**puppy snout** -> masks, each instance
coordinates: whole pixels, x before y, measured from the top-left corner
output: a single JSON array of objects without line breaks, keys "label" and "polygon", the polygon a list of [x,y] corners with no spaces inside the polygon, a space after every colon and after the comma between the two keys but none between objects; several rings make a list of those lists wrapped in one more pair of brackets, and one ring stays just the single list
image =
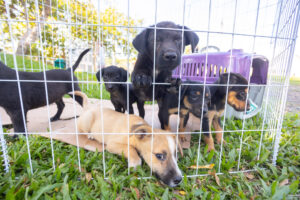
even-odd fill
[{"label": "puppy snout", "polygon": [[165,61],[175,61],[177,59],[177,55],[176,52],[170,51],[168,51],[164,53],[163,57]]},{"label": "puppy snout", "polygon": [[178,177],[175,177],[173,181],[176,186],[180,184],[182,180],[182,177],[180,176],[176,176]]}]

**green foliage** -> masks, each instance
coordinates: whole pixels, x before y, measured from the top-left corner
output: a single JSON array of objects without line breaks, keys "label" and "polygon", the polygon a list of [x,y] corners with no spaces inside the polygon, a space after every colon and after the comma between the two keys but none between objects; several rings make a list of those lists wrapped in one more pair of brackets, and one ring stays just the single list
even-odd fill
[{"label": "green foliage", "polygon": [[[119,52],[131,54],[136,53],[130,41],[134,38],[137,33],[137,28],[126,28],[140,26],[142,22],[141,20],[136,20],[130,17],[128,18],[126,14],[120,12],[116,9],[110,7],[98,13],[97,2],[87,1],[81,1],[77,0],[70,2],[62,0],[45,0],[43,1],[38,1],[39,7],[39,14],[41,21],[46,21],[46,23],[41,23],[41,34],[43,43],[44,55],[51,58],[56,57],[65,58],[69,48],[77,48],[83,45],[88,45],[92,46],[99,45],[103,45],[108,56],[111,57],[114,53]],[[17,22],[11,23],[13,36],[19,39],[25,34],[28,29],[32,29],[38,24],[33,22],[27,23],[23,20],[37,21],[37,17],[35,0],[19,1],[13,0],[10,6],[10,17],[21,21]],[[0,6],[0,19],[4,19],[0,24],[1,34],[2,30],[4,34],[3,42],[11,42],[9,32],[6,13],[5,6]],[[39,46],[32,42],[31,46],[31,54],[37,56],[39,53]],[[45,13],[48,13],[48,17],[43,19]],[[129,52],[127,52],[127,45],[129,45]],[[67,23],[72,23],[72,26],[68,26]],[[70,15],[65,14],[68,10]],[[7,50],[12,50],[10,46]],[[24,52],[28,55],[30,52]],[[40,42],[38,38],[36,42]]]}]

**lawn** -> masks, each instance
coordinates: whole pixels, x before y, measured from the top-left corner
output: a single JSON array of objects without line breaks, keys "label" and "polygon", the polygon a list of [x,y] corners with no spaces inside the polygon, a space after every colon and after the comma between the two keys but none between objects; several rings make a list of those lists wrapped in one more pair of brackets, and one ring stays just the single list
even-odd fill
[{"label": "lawn", "polygon": [[[300,195],[299,181],[300,175],[300,134],[300,127],[299,114],[286,114],[282,129],[282,136],[276,167],[271,164],[273,152],[273,139],[269,132],[253,131],[247,130],[262,130],[262,119],[258,116],[245,120],[244,134],[238,130],[242,129],[242,120],[226,120],[225,130],[233,132],[223,134],[226,144],[220,156],[220,146],[216,144],[216,150],[208,153],[205,144],[201,142],[199,161],[199,166],[213,165],[213,169],[198,169],[198,173],[204,176],[190,178],[189,175],[195,175],[197,170],[192,168],[197,164],[197,156],[199,135],[196,131],[192,136],[191,148],[184,151],[184,158],[179,155],[178,164],[184,175],[184,179],[180,186],[173,189],[160,184],[156,178],[139,179],[136,177],[150,177],[150,168],[145,163],[135,171],[130,168],[130,176],[128,173],[127,162],[125,158],[105,152],[106,154],[79,149],[81,172],[78,168],[79,164],[77,148],[54,140],[54,149],[55,171],[52,165],[52,154],[50,140],[36,136],[29,136],[30,152],[34,174],[30,173],[26,140],[25,136],[20,136],[18,140],[14,140],[9,136],[5,135],[7,142],[10,165],[10,172],[4,173],[4,166],[0,164],[0,199],[140,199],[278,199],[297,199],[296,195]],[[100,84],[80,83],[80,87],[89,97],[100,98]],[[76,72],[79,80],[92,80],[96,77],[92,74]],[[245,173],[230,173],[238,170],[254,169],[257,171]],[[7,55],[8,66],[13,67],[12,56]],[[263,132],[261,151],[257,160],[260,139]],[[23,57],[17,57],[18,65],[23,66]],[[103,87],[103,99],[108,99],[109,95]],[[39,62],[32,61],[34,68],[39,69]],[[26,66],[31,66],[31,60],[25,60]],[[240,164],[238,167],[239,152],[241,152]],[[216,174],[219,170],[219,166],[222,174]],[[105,157],[105,166],[102,164]],[[241,138],[243,142],[240,149]],[[52,65],[47,66],[50,70]],[[221,163],[218,162],[221,156]]]},{"label": "lawn", "polygon": [[[169,188],[160,184],[155,178],[147,179],[139,179],[135,177],[148,177],[150,173],[149,167],[144,164],[135,171],[131,170],[129,177],[128,175],[127,162],[124,158],[105,152],[105,166],[106,170],[104,179],[103,154],[80,149],[81,173],[78,169],[77,147],[54,141],[55,170],[53,170],[50,144],[50,140],[36,136],[29,136],[30,149],[34,173],[30,174],[27,149],[25,137],[21,136],[16,142],[7,135],[9,159],[11,167],[9,173],[5,174],[3,166],[0,167],[0,199],[105,199],[195,199],[199,198],[210,199],[297,199],[291,195],[300,194],[299,182],[300,170],[300,151],[299,147],[300,137],[299,114],[285,116],[282,132],[283,132],[276,167],[271,164],[272,150],[272,138],[268,134],[264,135],[260,161],[256,161],[260,136],[260,132],[244,131],[240,166],[241,170],[256,169],[256,172],[229,174],[237,169],[239,148],[241,132],[225,134],[225,140],[227,144],[223,150],[221,168],[222,175],[215,175],[219,165],[220,147],[216,144],[216,151],[208,152],[202,141],[201,146],[199,165],[215,164],[212,170],[199,169],[199,174],[209,174],[211,175],[192,178],[186,176],[195,174],[196,170],[190,167],[196,164],[199,134],[193,134],[191,148],[184,151],[184,157],[179,156],[179,166],[185,176],[182,184],[175,188]],[[261,128],[261,120],[257,116],[246,121],[245,129],[252,129]],[[234,130],[241,129],[242,120],[228,120],[225,130]]]}]

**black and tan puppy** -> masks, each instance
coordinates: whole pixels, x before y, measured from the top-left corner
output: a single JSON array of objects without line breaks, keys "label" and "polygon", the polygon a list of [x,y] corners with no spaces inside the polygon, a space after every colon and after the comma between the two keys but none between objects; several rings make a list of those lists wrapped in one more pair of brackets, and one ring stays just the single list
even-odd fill
[{"label": "black and tan puppy", "polygon": [[[136,36],[132,43],[135,48],[138,52],[138,56],[132,75],[132,81],[135,92],[141,103],[152,99],[153,92],[152,83],[154,77],[156,83],[163,83],[170,82],[173,84],[177,84],[177,80],[172,80],[171,75],[173,70],[180,64],[182,49],[184,50],[185,46],[190,45],[193,53],[198,43],[199,39],[196,33],[187,28],[168,21],[164,21],[156,24],[156,33],[155,35],[154,25],[144,30]],[[167,92],[164,90],[170,86],[160,86],[155,86],[155,95],[154,97],[160,104],[159,99]],[[152,71],[155,64],[155,72]]]},{"label": "black and tan puppy", "polygon": [[[225,73],[220,75],[219,79],[213,85],[209,87],[211,94],[211,103],[208,108],[208,112],[204,115],[202,125],[202,129],[204,133],[204,140],[208,146],[208,151],[214,150],[214,142],[211,133],[211,124],[217,133],[216,134],[217,143],[220,144],[223,136],[223,130],[220,122],[220,118],[223,114],[225,106],[225,101],[237,111],[244,111],[249,109],[249,105],[246,101],[248,90],[248,82],[242,75],[235,73]],[[228,87],[228,95],[226,100],[227,87]],[[229,77],[229,85],[227,86],[228,81]]]},{"label": "black and tan puppy", "polygon": [[[196,85],[200,82],[186,81],[186,83],[191,85],[184,85],[181,87],[180,100],[180,109],[179,113],[180,117],[179,131],[184,133],[187,122],[189,118],[189,113],[191,113],[198,118],[200,118],[208,112],[208,107],[211,100],[211,96],[209,88],[205,85],[205,90],[203,85]],[[169,118],[171,114],[178,114],[178,100],[179,94],[167,93],[163,98],[162,104],[159,108],[159,118],[161,125],[162,129],[170,130],[169,123]],[[178,135],[183,143],[185,139],[185,135]],[[203,112],[202,110],[203,107]]]},{"label": "black and tan puppy", "polygon": [[[44,106],[47,104],[46,99],[48,97],[49,104],[56,103],[58,110],[56,114],[51,118],[51,122],[59,119],[63,111],[65,105],[63,101],[63,96],[74,90],[81,90],[77,82],[77,78],[75,77],[74,72],[78,66],[83,57],[90,49],[87,49],[81,53],[79,57],[73,66],[73,67],[66,70],[57,69],[51,70],[45,72],[46,76],[47,84],[48,95],[46,98],[44,78],[44,72],[28,72],[16,71],[6,66],[0,61],[0,106],[3,107],[9,116],[13,124],[14,132],[25,132],[25,125],[22,121],[26,121],[26,115],[29,110]],[[20,83],[21,91],[25,120],[23,120],[22,112],[16,74],[18,72]],[[79,104],[82,104],[82,98],[76,96],[75,99]],[[71,83],[72,79],[73,75],[74,84]],[[61,81],[70,81],[68,82],[59,82]],[[7,79],[12,81],[6,81]]]},{"label": "black and tan puppy", "polygon": [[[105,86],[106,90],[110,93],[111,99],[111,101],[114,106],[116,111],[124,113],[127,108],[127,84],[125,84],[126,80],[127,82],[127,70],[124,69],[120,67],[114,66],[110,66],[101,69],[101,73],[104,83],[105,81]],[[145,112],[144,110],[143,103],[140,103],[134,93],[132,85],[130,83],[129,88],[129,114],[134,114],[133,103],[137,102],[138,110],[139,110],[139,114],[143,119],[144,117]],[[100,69],[96,74],[98,81],[100,81]],[[124,82],[124,83],[124,84],[118,83],[113,83],[115,82]]]}]

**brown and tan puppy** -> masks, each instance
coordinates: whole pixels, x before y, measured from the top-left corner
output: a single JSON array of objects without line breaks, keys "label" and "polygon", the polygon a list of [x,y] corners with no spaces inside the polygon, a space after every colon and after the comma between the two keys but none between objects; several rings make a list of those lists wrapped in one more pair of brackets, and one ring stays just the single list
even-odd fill
[{"label": "brown and tan puppy", "polygon": [[[114,154],[123,155],[128,158],[129,166],[135,168],[142,163],[142,158],[151,168],[151,160],[152,162],[152,168],[155,175],[165,184],[171,187],[177,186],[182,181],[182,174],[178,167],[175,157],[176,146],[174,134],[160,129],[154,129],[153,142],[153,146],[151,145],[152,141],[152,135],[147,133],[152,133],[152,129],[145,120],[138,116],[130,114],[129,117],[129,128],[128,125],[128,115],[107,108],[103,108],[101,113],[101,105],[88,107],[88,97],[83,93],[75,90],[74,94],[83,97],[83,106],[84,110],[78,120],[77,127],[78,125],[78,131],[82,133],[90,133],[91,136],[100,143],[104,143],[106,150]],[[130,133],[129,138],[129,145],[128,142],[128,133]],[[130,153],[128,155],[128,148]]]}]

